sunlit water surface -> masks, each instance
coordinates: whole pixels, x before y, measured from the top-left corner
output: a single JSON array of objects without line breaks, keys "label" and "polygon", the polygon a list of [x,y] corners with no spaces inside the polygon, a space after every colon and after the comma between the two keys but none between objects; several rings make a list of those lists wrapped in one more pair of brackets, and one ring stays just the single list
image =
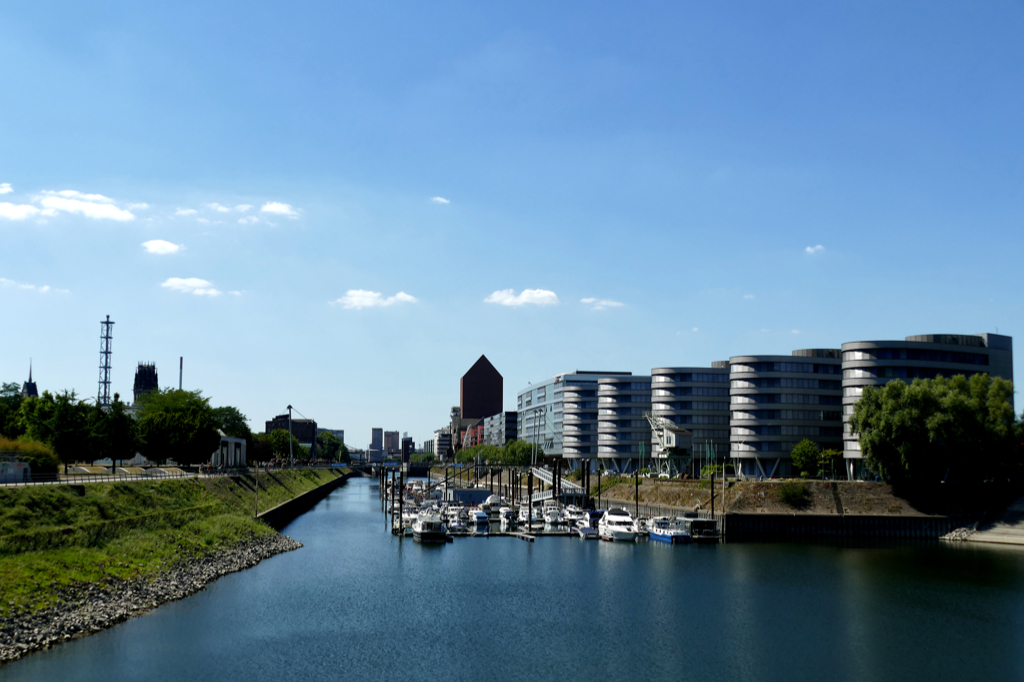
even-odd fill
[{"label": "sunlit water surface", "polygon": [[284,530],[306,546],[215,582],[204,591],[99,634],[33,655],[0,669],[0,680],[190,681],[279,680],[453,680],[483,682],[510,680],[781,680],[1024,680],[1024,551],[936,546],[844,547],[774,544],[704,546],[624,545],[545,537],[532,544],[511,538],[465,539],[434,548],[394,538],[386,532],[375,481],[355,478]]}]

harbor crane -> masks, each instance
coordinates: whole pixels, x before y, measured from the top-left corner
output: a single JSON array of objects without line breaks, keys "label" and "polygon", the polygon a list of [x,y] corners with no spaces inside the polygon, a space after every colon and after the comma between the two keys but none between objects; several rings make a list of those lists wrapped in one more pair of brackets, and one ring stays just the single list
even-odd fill
[{"label": "harbor crane", "polygon": [[653,448],[651,455],[652,463],[658,467],[659,477],[666,478],[682,475],[685,471],[687,464],[692,462],[692,432],[677,425],[664,417],[654,415],[648,412],[643,414],[650,425],[657,447]]}]

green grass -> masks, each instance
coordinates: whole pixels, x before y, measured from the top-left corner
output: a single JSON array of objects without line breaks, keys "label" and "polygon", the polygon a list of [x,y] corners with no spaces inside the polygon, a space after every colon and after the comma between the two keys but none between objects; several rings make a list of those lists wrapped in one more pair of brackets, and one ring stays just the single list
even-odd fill
[{"label": "green grass", "polygon": [[[51,607],[60,600],[60,589],[83,583],[105,584],[110,578],[129,579],[151,576],[183,560],[251,538],[274,534],[273,530],[253,518],[255,495],[254,475],[200,480],[186,479],[146,482],[91,484],[82,487],[50,486],[0,489],[0,600],[0,615]],[[259,507],[261,512],[338,477],[339,471],[262,472],[259,476]]]}]

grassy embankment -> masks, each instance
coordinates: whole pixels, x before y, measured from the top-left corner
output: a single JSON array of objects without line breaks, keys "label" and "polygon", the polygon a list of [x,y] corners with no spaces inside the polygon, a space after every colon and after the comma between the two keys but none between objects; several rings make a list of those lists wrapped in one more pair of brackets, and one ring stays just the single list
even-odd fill
[{"label": "grassy embankment", "polygon": [[[246,539],[272,534],[276,531],[254,519],[255,476],[248,476],[121,483],[100,483],[81,486],[46,486],[0,489],[0,615],[42,609],[60,602],[62,590],[82,583],[103,585],[114,579],[132,579],[151,576],[180,561],[234,545]],[[259,475],[259,508],[260,513],[338,477],[342,471],[277,471]]]}]

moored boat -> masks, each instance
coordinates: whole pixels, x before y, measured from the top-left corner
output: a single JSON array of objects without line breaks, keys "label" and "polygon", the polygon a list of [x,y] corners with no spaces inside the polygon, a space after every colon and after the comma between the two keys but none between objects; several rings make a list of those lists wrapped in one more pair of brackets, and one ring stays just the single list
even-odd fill
[{"label": "moored boat", "polygon": [[647,525],[650,540],[670,544],[682,544],[691,542],[691,537],[680,522],[665,516],[651,518]]},{"label": "moored boat", "polygon": [[605,512],[598,524],[598,532],[602,540],[625,542],[635,542],[639,536],[633,518],[627,510],[620,508],[614,508]]},{"label": "moored boat", "polygon": [[433,510],[429,510],[420,513],[413,525],[413,535],[414,541],[426,544],[446,543],[448,539],[448,534],[444,524],[439,513]]}]

